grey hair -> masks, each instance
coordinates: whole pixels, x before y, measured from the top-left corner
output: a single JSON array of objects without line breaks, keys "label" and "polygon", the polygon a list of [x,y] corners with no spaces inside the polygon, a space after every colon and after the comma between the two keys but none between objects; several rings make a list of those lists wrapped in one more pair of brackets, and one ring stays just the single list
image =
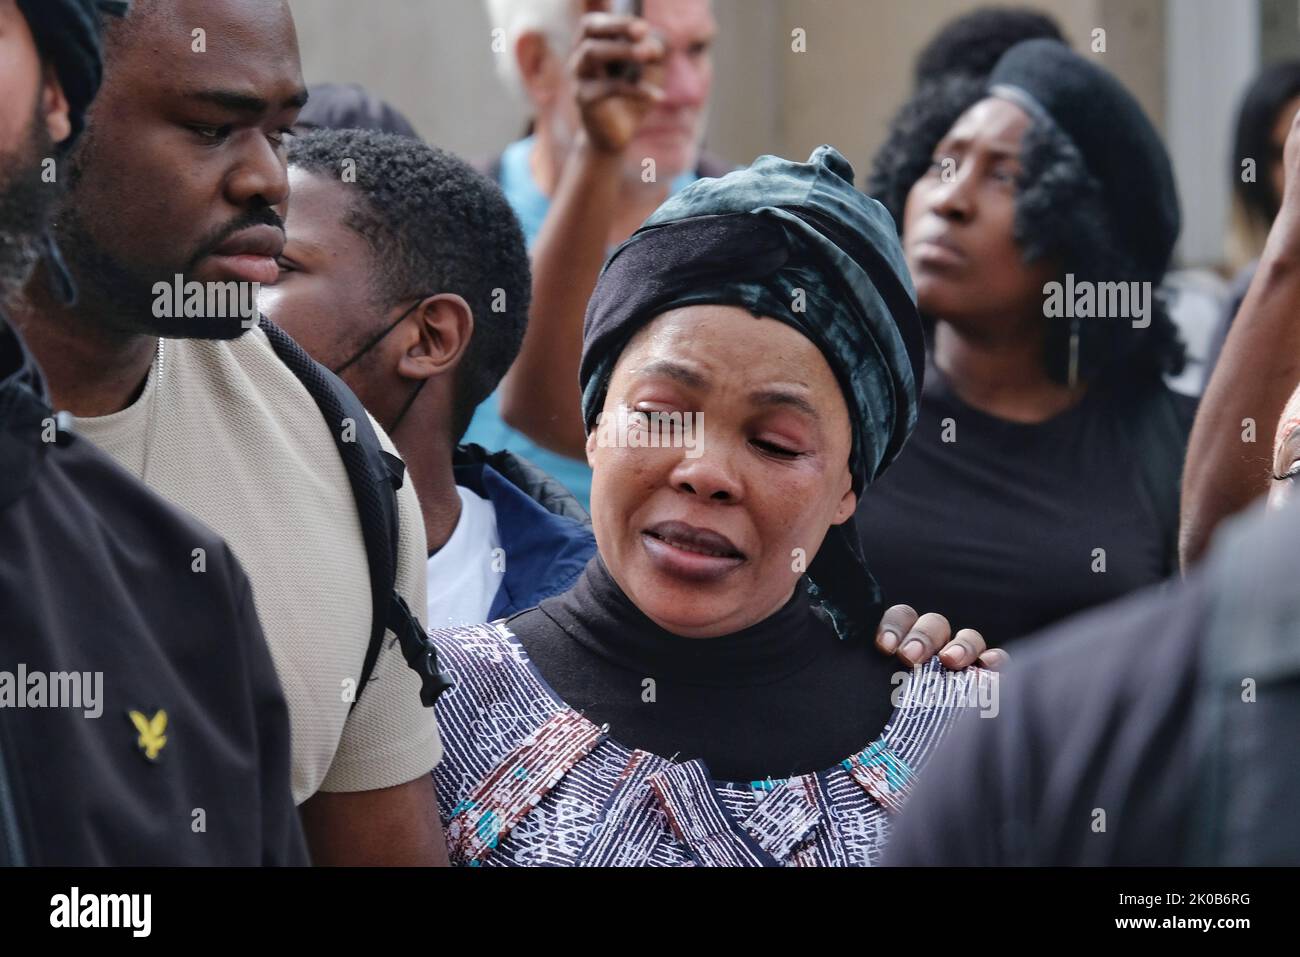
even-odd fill
[{"label": "grey hair", "polygon": [[499,35],[504,41],[504,51],[496,55],[496,65],[499,78],[508,89],[522,100],[527,100],[515,52],[518,41],[523,35],[536,34],[543,36],[554,53],[562,58],[566,57],[574,42],[579,15],[577,0],[485,0],[495,42]]}]

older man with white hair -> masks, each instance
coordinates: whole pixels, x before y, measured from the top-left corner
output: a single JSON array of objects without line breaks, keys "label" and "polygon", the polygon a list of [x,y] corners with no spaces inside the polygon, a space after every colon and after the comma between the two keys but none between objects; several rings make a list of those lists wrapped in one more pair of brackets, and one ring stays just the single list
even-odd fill
[{"label": "older man with white hair", "polygon": [[556,476],[586,505],[591,488],[577,383],[584,311],[607,251],[629,236],[667,197],[702,176],[722,175],[728,168],[702,154],[712,80],[712,46],[717,27],[710,0],[644,0],[644,18],[612,12],[610,0],[486,0],[498,44],[498,69],[508,88],[527,101],[532,120],[529,135],[509,146],[489,167],[521,221],[532,255],[534,278],[530,325],[521,354],[499,390],[479,408],[466,441],[523,455]]}]

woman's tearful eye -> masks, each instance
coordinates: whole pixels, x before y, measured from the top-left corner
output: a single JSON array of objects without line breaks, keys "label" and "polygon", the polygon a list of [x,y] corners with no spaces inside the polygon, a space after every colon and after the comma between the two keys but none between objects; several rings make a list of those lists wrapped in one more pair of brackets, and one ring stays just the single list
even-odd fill
[{"label": "woman's tearful eye", "polygon": [[1285,434],[1275,445],[1274,460],[1274,468],[1271,478],[1278,483],[1291,482],[1300,476],[1300,431],[1293,420],[1282,425]]},{"label": "woman's tearful eye", "polygon": [[1283,507],[1293,499],[1297,489],[1297,479],[1300,479],[1300,431],[1294,419],[1282,425],[1283,437],[1276,443],[1268,499],[1269,506],[1273,508]]},{"label": "woman's tearful eye", "polygon": [[1293,481],[1300,476],[1300,461],[1294,462],[1284,470],[1280,472],[1275,472],[1272,477],[1276,482],[1286,482]]},{"label": "woman's tearful eye", "polygon": [[679,406],[662,404],[641,404],[628,410],[629,428],[662,435],[665,445],[674,446],[680,441],[684,425],[694,414],[680,410]]},{"label": "woman's tearful eye", "polygon": [[753,439],[752,445],[767,454],[780,458],[793,459],[800,457],[803,453],[786,445],[767,439]]}]

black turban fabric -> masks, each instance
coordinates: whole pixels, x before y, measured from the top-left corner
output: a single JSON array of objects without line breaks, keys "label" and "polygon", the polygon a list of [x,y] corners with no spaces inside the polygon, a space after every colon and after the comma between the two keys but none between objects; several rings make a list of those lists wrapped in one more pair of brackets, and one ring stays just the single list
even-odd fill
[{"label": "black turban fabric", "polygon": [[1147,281],[1159,283],[1168,267],[1182,223],[1173,170],[1163,142],[1134,97],[1111,74],[1061,43],[1043,38],[1019,43],[1003,54],[988,81],[989,95],[1016,103],[1037,122],[1051,122],[1079,149],[1087,169],[1102,186],[1108,213]]},{"label": "black turban fabric", "polygon": [[101,13],[123,16],[130,5],[124,0],[17,0],[17,6],[26,18],[40,52],[54,65],[71,111],[72,136],[60,146],[66,152],[84,128],[85,117],[102,81],[103,62]]},{"label": "black turban fabric", "polygon": [[[924,342],[913,289],[893,221],[881,205],[855,189],[852,166],[834,148],[822,146],[803,164],[768,156],[721,179],[701,179],[667,201],[606,263],[587,310],[580,375],[587,429],[595,427],[617,358],[632,336],[662,313],[692,305],[733,305],[792,326],[818,346],[840,384],[854,430],[850,467],[855,492],[861,493],[899,453],[915,424],[924,363]],[[810,592],[820,601],[842,637],[856,637],[875,628],[880,609],[880,591],[869,573],[852,521],[833,527],[809,570]]]}]

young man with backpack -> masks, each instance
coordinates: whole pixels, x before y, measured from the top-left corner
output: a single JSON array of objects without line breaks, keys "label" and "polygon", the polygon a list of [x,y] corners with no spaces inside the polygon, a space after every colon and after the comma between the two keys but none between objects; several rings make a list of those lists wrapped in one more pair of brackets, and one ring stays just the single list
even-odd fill
[{"label": "young man with backpack", "polygon": [[316,359],[342,376],[397,443],[423,507],[428,548],[426,625],[434,629],[473,624],[521,611],[571,586],[596,550],[589,518],[571,494],[542,471],[512,454],[458,444],[476,408],[497,385],[518,352],[528,319],[530,273],[523,235],[503,194],[485,177],[453,155],[407,137],[356,130],[318,130],[290,144],[291,202],[286,217],[287,236],[279,281],[261,297],[265,312]]}]

